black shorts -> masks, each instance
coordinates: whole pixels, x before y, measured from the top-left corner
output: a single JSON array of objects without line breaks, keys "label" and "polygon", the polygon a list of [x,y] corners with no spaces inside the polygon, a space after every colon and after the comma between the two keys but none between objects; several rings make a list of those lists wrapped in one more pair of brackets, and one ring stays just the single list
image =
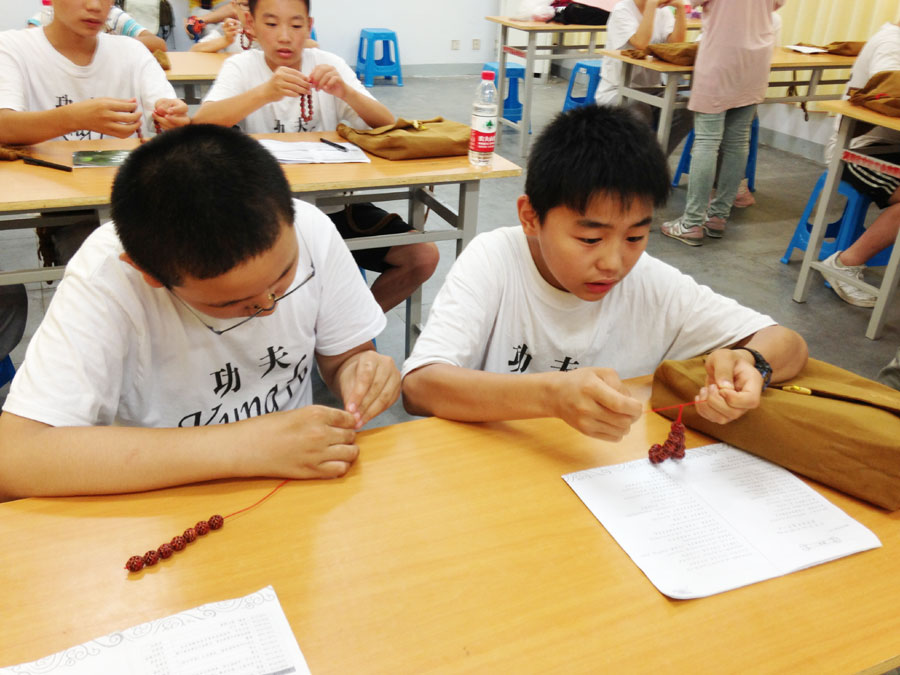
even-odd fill
[{"label": "black shorts", "polygon": [[[881,209],[887,208],[891,197],[900,185],[900,179],[862,166],[851,164],[844,164],[842,180],[847,182],[859,192],[867,196]],[[874,158],[895,164],[900,164],[900,152],[873,156]]]},{"label": "black shorts", "polygon": [[[349,205],[337,213],[328,214],[343,239],[388,234],[406,233],[412,229],[398,215],[389,213],[371,203],[360,203]],[[392,266],[384,261],[390,247],[356,250],[351,252],[358,266],[364,269],[381,273]]]}]

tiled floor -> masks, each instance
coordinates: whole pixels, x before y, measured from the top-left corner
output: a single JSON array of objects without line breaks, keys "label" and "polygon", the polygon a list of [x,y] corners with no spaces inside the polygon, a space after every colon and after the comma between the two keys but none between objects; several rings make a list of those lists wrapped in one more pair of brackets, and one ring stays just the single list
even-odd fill
[{"label": "tiled floor", "polygon": [[[811,355],[872,378],[891,359],[900,344],[900,302],[890,309],[882,339],[873,342],[863,336],[871,310],[850,307],[817,281],[806,304],[798,304],[790,300],[799,270],[799,252],[788,266],[779,262],[813,186],[823,169],[821,165],[762,145],[758,159],[756,206],[734,212],[725,238],[694,249],[652,231],[648,251],[688,273],[715,290],[774,317],[778,321],[799,331],[809,342]],[[378,85],[372,92],[398,116],[421,119],[438,115],[457,120],[467,120],[477,80],[476,76],[435,78],[406,78],[404,87]],[[517,223],[515,199],[521,192],[525,177],[486,181],[482,185],[479,209],[479,232]],[[0,231],[0,269],[36,265],[34,234],[30,231]],[[567,82],[553,77],[548,84],[535,86],[534,127],[536,134],[562,106]],[[25,340],[12,354],[15,364],[21,363],[28,339],[32,335],[52,294],[52,287],[36,283],[29,286],[30,317]],[[400,366],[403,356],[404,311],[402,306],[390,312],[388,327],[378,339],[378,350],[391,355]],[[443,258],[435,276],[424,286],[426,312],[452,262],[454,244],[447,242],[439,244]],[[681,214],[685,202],[686,176],[665,207],[656,214],[656,224]],[[524,159],[518,156],[518,132],[506,130],[498,152],[524,167]],[[376,426],[410,419],[398,403],[371,424]],[[455,196],[450,189],[438,190],[438,196],[450,203]],[[428,227],[446,226],[432,215]],[[392,208],[404,216],[405,204],[397,203]],[[319,387],[317,400],[331,400]],[[678,151],[671,157],[672,167],[677,160]],[[0,400],[7,391],[0,388]]]}]

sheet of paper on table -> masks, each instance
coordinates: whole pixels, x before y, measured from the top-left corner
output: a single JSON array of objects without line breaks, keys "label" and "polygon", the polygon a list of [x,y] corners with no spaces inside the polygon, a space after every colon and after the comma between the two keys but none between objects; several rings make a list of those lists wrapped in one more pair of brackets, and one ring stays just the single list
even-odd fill
[{"label": "sheet of paper on table", "polygon": [[877,537],[787,470],[727,444],[721,443],[688,450],[684,460],[668,460],[654,466],[646,458],[618,465],[597,468],[564,475],[563,478],[629,556],[663,595],[678,599],[699,598],[723,592],[881,546]]},{"label": "sheet of paper on table", "polygon": [[308,674],[309,670],[273,588],[269,586],[244,597],[208,604],[167,617],[118,631],[30,663],[0,669],[1,675],[95,675],[102,673],[137,675],[215,675],[221,673],[239,673],[243,675]]},{"label": "sheet of paper on table", "polygon": [[347,149],[346,153],[324,143],[318,142],[290,142],[267,139],[263,139],[259,142],[273,154],[280,163],[285,164],[320,163],[370,163],[371,161],[362,149],[350,143],[342,142],[338,144]]},{"label": "sheet of paper on table", "polygon": [[800,53],[809,54],[827,53],[827,50],[819,47],[803,45],[789,45],[784,48],[786,48]]}]

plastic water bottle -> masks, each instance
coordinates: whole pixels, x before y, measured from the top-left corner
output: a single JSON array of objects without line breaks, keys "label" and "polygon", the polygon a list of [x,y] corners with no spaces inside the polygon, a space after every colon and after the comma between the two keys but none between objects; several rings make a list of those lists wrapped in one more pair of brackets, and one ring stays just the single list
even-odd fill
[{"label": "plastic water bottle", "polygon": [[483,71],[481,80],[476,91],[473,107],[471,122],[471,131],[468,154],[470,163],[475,166],[487,166],[491,164],[495,143],[498,120],[498,94],[494,82],[494,73],[490,71]]},{"label": "plastic water bottle", "polygon": [[47,26],[52,22],[53,18],[53,9],[51,0],[42,0],[42,7],[40,17],[41,22],[41,26]]}]

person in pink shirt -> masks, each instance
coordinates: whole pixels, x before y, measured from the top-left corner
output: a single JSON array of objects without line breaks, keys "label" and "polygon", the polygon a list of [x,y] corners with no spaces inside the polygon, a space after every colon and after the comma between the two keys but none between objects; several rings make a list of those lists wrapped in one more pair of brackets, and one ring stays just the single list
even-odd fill
[{"label": "person in pink shirt", "polygon": [[[699,0],[691,4],[703,6],[703,30],[694,70],[688,108],[694,112],[695,135],[685,211],[681,218],[662,224],[662,233],[693,246],[701,245],[705,236],[722,238],[745,167],[749,149],[750,127],[758,105],[765,97],[775,37],[772,12],[784,4],[785,0]],[[715,178],[717,156],[721,147],[722,158],[716,196],[710,203],[709,198]]]}]

